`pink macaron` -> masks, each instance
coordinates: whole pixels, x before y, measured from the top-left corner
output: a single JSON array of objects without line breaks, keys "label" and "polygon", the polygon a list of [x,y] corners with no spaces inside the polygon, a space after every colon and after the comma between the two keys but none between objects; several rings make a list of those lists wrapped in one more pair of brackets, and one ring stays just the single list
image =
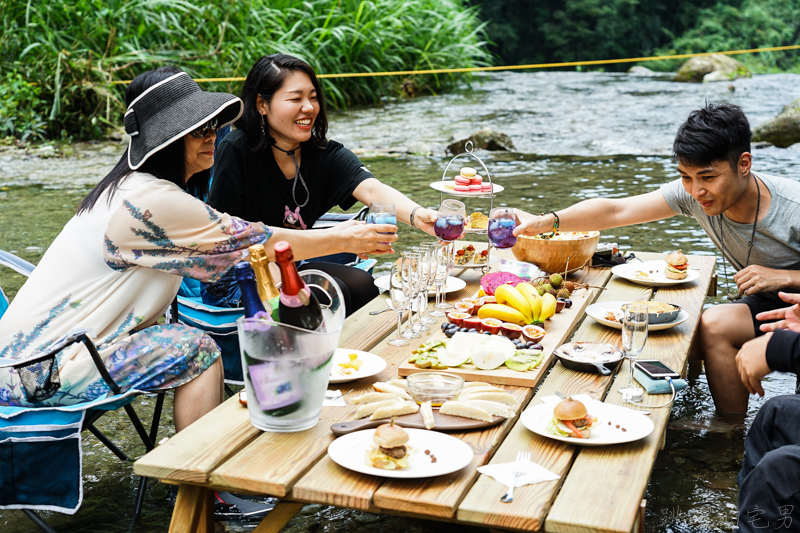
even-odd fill
[{"label": "pink macaron", "polygon": [[484,192],[491,192],[492,190],[492,185],[489,183],[484,183],[486,184],[482,184],[481,191]]},{"label": "pink macaron", "polygon": [[470,185],[469,187],[469,191],[472,192],[480,192],[482,191],[482,187],[480,184],[476,184],[474,185]]},{"label": "pink macaron", "polygon": [[479,175],[475,175],[471,180],[471,184],[481,184],[483,180],[483,178]]},{"label": "pink macaron", "polygon": [[470,192],[470,186],[466,185],[455,185],[453,189],[457,192]]},{"label": "pink macaron", "polygon": [[455,183],[458,185],[470,185],[471,182],[470,179],[460,175],[455,177]]}]

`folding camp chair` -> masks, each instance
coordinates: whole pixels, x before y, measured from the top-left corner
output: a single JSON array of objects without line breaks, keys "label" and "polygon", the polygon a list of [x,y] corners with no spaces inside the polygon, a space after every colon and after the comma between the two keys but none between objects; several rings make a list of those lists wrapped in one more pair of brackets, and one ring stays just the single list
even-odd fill
[{"label": "folding camp chair", "polygon": [[[0,508],[21,509],[38,527],[47,532],[55,532],[34,510],[52,510],[72,514],[79,508],[82,498],[81,453],[80,433],[86,428],[123,461],[130,459],[95,427],[94,423],[107,411],[123,408],[148,452],[154,448],[165,394],[158,393],[150,431],[146,430],[131,404],[139,393],[133,391],[123,394],[105,367],[86,331],[76,330],[43,351],[22,360],[0,359],[0,367],[10,367],[16,370],[23,384],[27,400],[32,403],[44,401],[60,388],[56,354],[74,343],[83,343],[89,352],[98,371],[114,396],[72,406],[31,408],[15,407],[0,407],[0,476],[4,481],[0,494]],[[24,275],[30,275],[35,266],[0,249],[0,263]],[[143,477],[140,481],[134,513],[134,523],[140,516],[147,480]],[[0,290],[0,317],[8,307],[8,301]],[[172,316],[177,316],[177,300],[172,303]],[[43,495],[43,487],[52,489],[49,495]]]}]

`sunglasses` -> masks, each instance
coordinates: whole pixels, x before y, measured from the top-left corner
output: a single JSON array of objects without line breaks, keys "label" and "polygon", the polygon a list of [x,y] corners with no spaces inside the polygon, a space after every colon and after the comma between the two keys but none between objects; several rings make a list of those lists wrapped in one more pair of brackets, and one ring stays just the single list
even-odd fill
[{"label": "sunglasses", "polygon": [[216,133],[218,129],[218,121],[216,117],[208,121],[208,122],[189,132],[190,135],[196,138],[201,138],[205,137],[208,133],[212,132]]}]

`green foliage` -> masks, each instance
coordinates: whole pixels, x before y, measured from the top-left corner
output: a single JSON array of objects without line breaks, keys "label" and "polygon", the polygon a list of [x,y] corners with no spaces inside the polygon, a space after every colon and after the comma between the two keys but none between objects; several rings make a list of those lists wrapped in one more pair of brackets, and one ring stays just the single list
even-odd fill
[{"label": "green foliage", "polygon": [[[800,44],[800,3],[795,0],[744,0],[739,7],[721,4],[701,10],[695,26],[673,41],[670,46],[659,49],[659,55],[665,55],[774,47]],[[797,69],[800,65],[798,51],[781,51],[733,56],[755,72],[770,72],[782,70]],[[662,68],[673,70],[680,61],[664,62]]]},{"label": "green foliage", "polygon": [[26,82],[17,71],[7,72],[5,79],[0,79],[0,137],[13,136],[25,141],[31,137],[43,139],[45,135],[45,129],[46,123],[39,112],[44,109],[44,102],[39,97],[40,88]]},{"label": "green foliage", "polygon": [[[167,62],[177,64],[196,78],[243,77],[260,56],[280,51],[302,57],[321,74],[482,66],[491,63],[477,9],[466,7],[461,0],[198,0],[81,0],[41,2],[14,0],[0,0],[0,19],[4,25],[0,37],[0,71],[15,69],[28,81],[39,83],[41,98],[48,102],[47,116],[51,136],[97,137],[110,125],[119,124],[124,97],[123,87],[110,83],[115,80],[129,80],[144,71]],[[388,94],[440,89],[465,75],[350,78],[323,81],[330,102],[337,106],[376,101]],[[205,89],[238,92],[240,83],[204,84]]]}]

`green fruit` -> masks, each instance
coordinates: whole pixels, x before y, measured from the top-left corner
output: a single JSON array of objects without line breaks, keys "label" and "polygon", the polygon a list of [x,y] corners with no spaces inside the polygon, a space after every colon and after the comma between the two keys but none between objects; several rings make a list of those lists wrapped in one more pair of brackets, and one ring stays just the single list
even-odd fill
[{"label": "green fruit", "polygon": [[558,287],[562,282],[562,276],[559,274],[552,274],[549,279],[550,283],[553,287]]},{"label": "green fruit", "polygon": [[539,296],[543,296],[545,294],[545,290],[542,286],[539,286],[535,287],[539,295]]},{"label": "green fruit", "polygon": [[553,289],[553,287],[551,284],[547,283],[546,283],[545,284],[541,286],[544,290],[546,292],[548,292]]},{"label": "green fruit", "polygon": [[516,371],[520,371],[520,372],[528,370],[531,366],[531,362],[521,361],[514,358],[511,358],[505,362],[505,366],[512,370]]},{"label": "green fruit", "polygon": [[557,298],[565,298],[563,299],[569,298],[570,294],[570,292],[565,288],[563,288],[558,290],[557,294]]}]

